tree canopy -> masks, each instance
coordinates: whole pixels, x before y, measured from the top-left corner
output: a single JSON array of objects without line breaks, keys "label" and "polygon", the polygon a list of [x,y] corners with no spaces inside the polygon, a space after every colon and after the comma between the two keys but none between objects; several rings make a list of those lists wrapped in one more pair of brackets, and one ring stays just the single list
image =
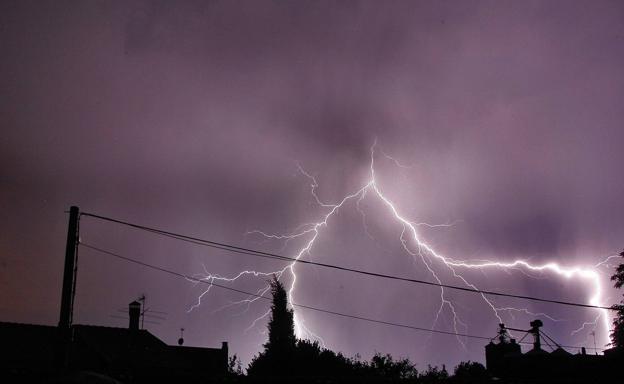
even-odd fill
[{"label": "tree canopy", "polygon": [[[616,311],[616,316],[613,322],[614,327],[611,333],[611,337],[612,343],[615,347],[624,348],[624,297],[620,302],[620,304],[613,305],[613,307]],[[620,289],[624,284],[624,261],[617,266],[615,274],[611,276],[611,280],[615,282],[614,287]],[[624,258],[624,250],[618,255]]]},{"label": "tree canopy", "polygon": [[[297,339],[294,332],[294,313],[288,302],[288,296],[283,284],[274,276],[269,283],[272,295],[271,315],[268,324],[268,341],[264,345],[264,350],[254,357],[247,370],[248,376],[251,380],[282,382],[324,382],[328,383],[345,382],[370,383],[410,382],[417,383],[439,383],[448,381],[448,374],[444,368],[440,370],[436,367],[430,367],[420,375],[413,363],[407,358],[395,358],[389,354],[376,353],[370,361],[361,361],[359,357],[351,358],[322,347],[315,341]],[[231,361],[232,371],[234,371],[235,362]],[[466,371],[473,366],[466,366]]]},{"label": "tree canopy", "polygon": [[294,314],[292,309],[288,307],[288,295],[281,282],[274,276],[270,283],[272,298],[271,317],[268,326],[269,341],[265,344],[265,349],[270,350],[276,353],[281,354],[290,353],[294,349],[296,341],[294,330]]},{"label": "tree canopy", "polygon": [[248,368],[248,374],[251,376],[290,376],[293,372],[293,364],[292,366],[293,355],[296,345],[296,338],[294,332],[294,314],[292,309],[288,307],[288,295],[282,283],[278,279],[275,275],[269,282],[272,296],[271,316],[268,325],[268,332],[269,340],[264,345],[264,351],[254,357]]}]

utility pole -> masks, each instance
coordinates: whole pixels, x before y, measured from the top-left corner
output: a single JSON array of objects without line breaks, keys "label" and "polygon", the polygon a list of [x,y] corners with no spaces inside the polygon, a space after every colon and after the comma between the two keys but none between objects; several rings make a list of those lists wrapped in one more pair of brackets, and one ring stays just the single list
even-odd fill
[{"label": "utility pole", "polygon": [[58,362],[61,372],[65,371],[69,366],[70,355],[72,340],[72,332],[73,308],[75,292],[77,268],[77,249],[79,237],[79,220],[80,212],[78,206],[71,206],[69,213],[69,220],[66,247],[61,302],[59,325],[59,347]]},{"label": "utility pole", "polygon": [[72,324],[73,311],[74,293],[75,286],[77,259],[76,261],[79,230],[78,224],[79,216],[79,208],[75,206],[71,206],[69,213],[70,213],[68,228],[63,279],[61,303],[60,313],[59,328],[66,329],[70,328]]}]

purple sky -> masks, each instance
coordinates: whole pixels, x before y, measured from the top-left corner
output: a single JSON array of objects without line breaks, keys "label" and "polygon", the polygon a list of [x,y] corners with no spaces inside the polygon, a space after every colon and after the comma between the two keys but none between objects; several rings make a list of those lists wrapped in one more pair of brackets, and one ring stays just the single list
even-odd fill
[{"label": "purple sky", "polygon": [[[255,229],[271,233],[290,233],[300,225],[321,220],[326,211],[310,195],[310,181],[297,169],[297,163],[318,180],[318,197],[333,204],[361,187],[369,177],[370,149],[377,138],[376,183],[409,221],[455,224],[450,228],[419,228],[420,238],[451,259],[528,260],[536,265],[552,261],[568,266],[591,266],[624,248],[624,179],[621,172],[624,161],[624,7],[620,1],[364,2],[345,1],[51,2],[6,1],[0,4],[0,122],[2,129],[0,144],[0,320],[49,324],[57,324],[68,208],[72,203],[87,211],[220,241],[295,256],[306,238],[284,243],[245,233]],[[130,265],[81,249],[75,322],[125,327],[125,321],[109,317],[144,292],[151,308],[168,312],[167,321],[147,328],[171,344],[184,326],[187,345],[218,346],[225,339],[246,364],[264,341],[265,320],[243,332],[268,306],[263,302],[214,311],[241,296],[216,289],[205,295],[201,306],[187,313],[202,290],[190,283]],[[299,303],[430,328],[439,304],[440,289],[396,283],[300,265],[295,298]],[[366,216],[367,233],[355,203],[346,204],[320,232],[308,259],[428,280],[433,277],[400,247],[401,226],[377,198],[368,193],[359,206]],[[467,341],[465,350],[454,337],[418,333],[301,311],[307,325],[333,349],[367,358],[377,350],[411,358],[422,369],[429,363],[453,365],[462,360],[484,361],[483,341]],[[279,263],[197,247],[84,218],[80,235],[85,242],[187,274],[210,272],[230,276],[244,269],[275,271]],[[587,303],[592,290],[583,281],[521,270],[459,271],[480,288]],[[563,344],[590,345],[591,324],[573,336],[571,332],[597,316],[595,311],[497,299],[496,306],[524,308],[563,320],[556,323],[543,316],[546,331]],[[494,336],[498,320],[478,295],[448,293],[469,334]],[[514,311],[502,311],[504,322],[524,328],[535,317]],[[604,278],[605,304],[615,303],[620,294],[608,288],[611,268],[595,268]],[[262,287],[264,279],[244,279],[231,286],[254,291]],[[434,327],[452,331],[453,317],[447,307]],[[435,260],[442,281],[461,283]],[[383,151],[408,167],[399,167],[378,151]],[[596,327],[599,341],[605,338],[604,328]]]}]

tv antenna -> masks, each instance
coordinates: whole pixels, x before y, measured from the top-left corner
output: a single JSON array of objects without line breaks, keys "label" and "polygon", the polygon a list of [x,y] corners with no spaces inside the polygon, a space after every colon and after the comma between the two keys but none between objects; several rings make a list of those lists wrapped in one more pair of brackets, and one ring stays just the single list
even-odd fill
[{"label": "tv antenna", "polygon": [[[141,329],[144,329],[144,325],[145,323],[158,325],[162,324],[158,321],[166,321],[167,312],[160,311],[149,309],[151,308],[146,307],[146,294],[143,293],[137,300],[137,301],[141,302],[142,308],[140,315],[141,317]],[[127,314],[128,312],[128,308],[121,308],[116,311]],[[114,318],[125,319],[127,320],[128,318],[123,316],[117,315],[109,315]]]},{"label": "tv antenna", "polygon": [[145,312],[147,308],[146,307],[146,296],[143,292],[138,299],[138,301],[142,303],[141,320],[141,329],[144,329]]}]

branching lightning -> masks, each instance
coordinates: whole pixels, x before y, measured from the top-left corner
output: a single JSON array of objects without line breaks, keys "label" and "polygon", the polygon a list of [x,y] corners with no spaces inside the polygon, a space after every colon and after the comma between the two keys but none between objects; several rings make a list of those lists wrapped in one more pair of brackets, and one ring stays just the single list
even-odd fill
[{"label": "branching lightning", "polygon": [[[393,162],[397,167],[410,168],[377,148],[376,141],[371,148],[369,176],[359,188],[335,203],[324,202],[317,193],[319,184],[314,176],[306,171],[301,165],[297,164],[299,172],[310,181],[310,192],[316,204],[325,212],[318,221],[302,224],[292,232],[287,234],[271,234],[256,229],[247,233],[258,235],[265,239],[283,241],[285,247],[292,240],[303,239],[303,245],[295,254],[294,259],[298,260],[307,255],[312,258],[312,249],[333,216],[349,202],[354,202],[357,210],[361,215],[365,232],[372,239],[367,223],[367,216],[359,204],[367,197],[377,198],[402,228],[398,239],[405,252],[417,262],[422,263],[427,271],[436,282],[443,283],[436,271],[440,268],[445,269],[466,286],[475,289],[479,288],[458,271],[465,270],[482,270],[495,269],[508,272],[512,270],[518,270],[531,277],[530,273],[547,274],[566,279],[577,279],[590,284],[590,304],[599,306],[603,305],[603,296],[602,277],[596,268],[607,265],[612,256],[592,266],[564,266],[554,262],[536,265],[521,259],[510,262],[504,262],[488,260],[458,260],[444,256],[436,251],[419,235],[417,228],[424,227],[436,228],[455,225],[458,221],[442,224],[433,224],[411,221],[401,214],[397,206],[383,191],[376,178],[375,167],[375,159],[378,154]],[[298,279],[295,260],[281,269],[264,272],[249,270],[242,271],[230,278],[206,272],[200,278],[209,283],[221,282],[229,283],[248,278],[259,278],[266,280],[274,274],[280,280],[286,273],[290,276],[288,288],[289,302],[296,302],[295,296]],[[453,330],[457,333],[465,332],[468,327],[461,319],[455,305],[441,286],[439,293],[439,306],[433,317],[432,328],[436,328],[441,317],[447,312],[452,322]],[[500,322],[504,322],[500,314],[507,313],[514,320],[514,311],[528,315],[547,318],[552,321],[564,321],[544,313],[534,313],[525,308],[499,307],[482,293],[480,297],[491,310],[493,315]],[[600,309],[594,320],[583,324],[580,328],[573,331],[572,336],[590,326],[594,331],[602,321],[604,339],[602,345],[608,344],[609,316],[606,309]],[[295,311],[295,331],[298,337],[305,337],[318,340],[324,345],[323,339],[308,328],[302,316]],[[260,297],[250,297],[222,306],[217,311],[236,306],[245,306],[244,312]],[[193,310],[200,306],[204,297],[210,292],[212,286],[208,284],[189,311]],[[252,329],[261,320],[269,315],[268,311],[252,322],[248,329]],[[256,292],[261,295],[266,295],[270,288],[265,285]],[[465,349],[465,341],[457,335],[457,342]]]}]

